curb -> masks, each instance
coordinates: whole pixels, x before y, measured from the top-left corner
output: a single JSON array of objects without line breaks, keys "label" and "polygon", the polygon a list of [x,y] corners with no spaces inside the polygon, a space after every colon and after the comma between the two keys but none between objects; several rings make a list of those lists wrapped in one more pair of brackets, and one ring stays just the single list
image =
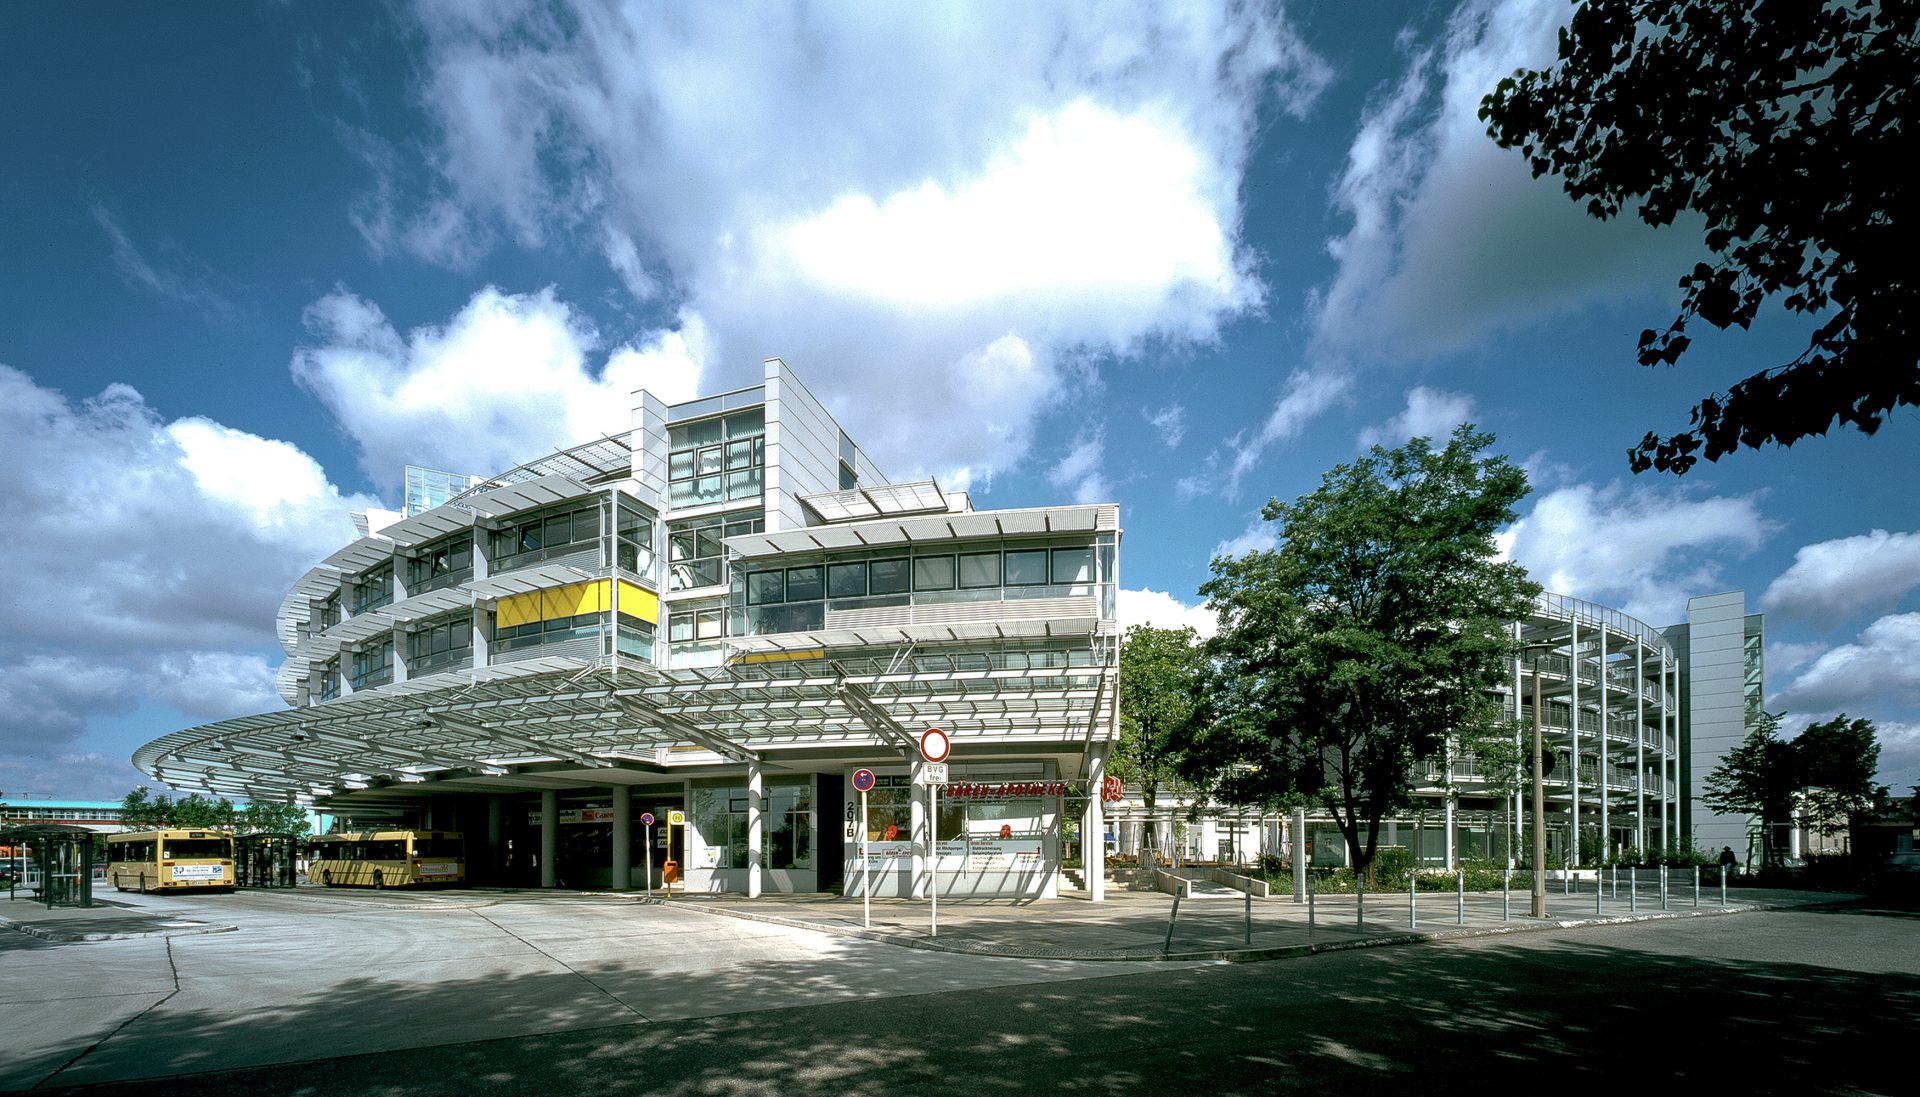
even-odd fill
[{"label": "curb", "polygon": [[146,931],[109,932],[105,931],[81,932],[68,932],[0,917],[0,928],[8,928],[52,943],[78,943],[162,937],[206,935],[238,931],[236,926],[205,925],[190,927],[170,927]]},{"label": "curb", "polygon": [[1251,962],[1296,958],[1329,952],[1550,931],[1735,914],[1771,908],[1761,904],[1681,911],[1670,910],[1614,916],[1504,924],[1500,926],[1400,931],[1356,939],[1256,948],[1195,950],[1182,952],[1025,948],[966,942],[948,942],[878,930],[816,922],[779,915],[638,897],[636,904],[659,906],[867,940],[908,948],[957,954],[1022,959],[1046,959],[1097,962]]}]

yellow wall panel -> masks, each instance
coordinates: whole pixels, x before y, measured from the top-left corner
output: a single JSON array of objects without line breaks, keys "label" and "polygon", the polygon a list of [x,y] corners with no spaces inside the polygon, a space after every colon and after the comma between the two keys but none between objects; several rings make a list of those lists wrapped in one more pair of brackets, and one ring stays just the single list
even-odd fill
[{"label": "yellow wall panel", "polygon": [[658,595],[625,581],[621,581],[619,591],[619,610],[621,615],[633,617],[657,625],[660,619]]}]

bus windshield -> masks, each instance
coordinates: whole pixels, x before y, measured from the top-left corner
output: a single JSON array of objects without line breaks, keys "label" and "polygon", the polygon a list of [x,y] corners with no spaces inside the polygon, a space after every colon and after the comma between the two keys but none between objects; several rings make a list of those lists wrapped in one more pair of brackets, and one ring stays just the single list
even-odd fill
[{"label": "bus windshield", "polygon": [[231,858],[231,846],[229,840],[222,838],[212,839],[169,839],[165,841],[162,856],[168,859],[203,858]]}]

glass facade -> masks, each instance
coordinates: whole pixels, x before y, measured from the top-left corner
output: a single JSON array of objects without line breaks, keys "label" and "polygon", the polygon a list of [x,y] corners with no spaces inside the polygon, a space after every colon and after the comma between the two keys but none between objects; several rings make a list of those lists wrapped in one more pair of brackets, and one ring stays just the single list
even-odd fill
[{"label": "glass facade", "polygon": [[405,470],[405,516],[412,517],[442,505],[454,496],[470,489],[479,483],[479,477],[458,474],[408,465]]},{"label": "glass facade", "polygon": [[672,508],[687,507],[759,498],[763,492],[765,457],[765,409],[756,408],[673,426],[669,429],[669,497]]},{"label": "glass facade", "polygon": [[735,575],[731,607],[735,634],[758,635],[823,628],[828,610],[851,610],[948,603],[1101,596],[1103,608],[1113,601],[1113,555],[1110,545],[1013,542],[874,551],[852,560],[832,558],[788,565],[742,567]]},{"label": "glass facade", "polygon": [[669,568],[669,590],[676,591],[719,585],[727,581],[722,538],[761,532],[766,528],[762,511],[754,510],[668,522]]}]

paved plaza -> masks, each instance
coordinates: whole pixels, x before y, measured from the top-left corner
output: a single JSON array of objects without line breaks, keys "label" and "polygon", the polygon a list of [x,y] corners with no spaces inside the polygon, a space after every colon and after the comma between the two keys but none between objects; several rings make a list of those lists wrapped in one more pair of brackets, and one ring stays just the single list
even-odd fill
[{"label": "paved plaza", "polygon": [[1830,900],[1831,896],[1742,892],[1724,909],[1713,891],[1661,914],[1657,898],[1637,912],[1605,899],[1596,918],[1593,895],[1554,895],[1548,922],[1508,918],[1499,894],[1470,896],[1463,927],[1453,896],[1421,895],[1417,930],[1409,927],[1405,896],[1369,896],[1362,924],[1352,896],[1317,899],[1311,928],[1305,908],[1281,897],[1253,903],[1251,945],[1247,944],[1247,907],[1238,899],[1194,898],[1183,901],[1169,941],[1170,895],[1120,891],[1100,905],[1073,898],[1030,903],[941,903],[934,935],[926,902],[875,901],[867,927],[862,903],[834,898],[643,897],[630,895],[459,891],[408,893],[303,889],[189,897],[113,894],[96,908],[50,910],[24,901],[0,902],[0,1087],[9,1090],[59,1087],[287,1064],[288,1080],[307,1080],[301,1064],[353,1055],[622,1026],[670,1026],[692,1019],[934,993],[1062,983],[1439,937],[1545,931],[1600,920],[1634,933],[1634,920],[1692,918]]}]

